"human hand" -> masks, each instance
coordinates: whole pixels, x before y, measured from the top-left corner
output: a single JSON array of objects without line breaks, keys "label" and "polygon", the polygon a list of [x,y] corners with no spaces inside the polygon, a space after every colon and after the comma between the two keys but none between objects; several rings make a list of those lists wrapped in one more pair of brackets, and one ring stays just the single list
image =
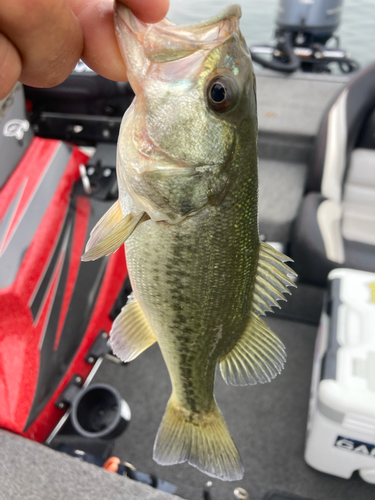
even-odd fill
[{"label": "human hand", "polygon": [[[5,98],[17,81],[36,87],[49,87],[57,85],[67,78],[80,58],[96,72],[107,78],[120,81],[126,81],[126,68],[116,40],[113,19],[114,0],[0,0],[0,99]],[[167,14],[170,0],[120,0],[129,7],[140,20],[151,23],[159,21]]]}]

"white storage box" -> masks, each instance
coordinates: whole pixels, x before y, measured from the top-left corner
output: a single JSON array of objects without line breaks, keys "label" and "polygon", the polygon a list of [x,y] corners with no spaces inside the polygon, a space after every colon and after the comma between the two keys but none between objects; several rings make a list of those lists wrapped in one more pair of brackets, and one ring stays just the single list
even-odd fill
[{"label": "white storage box", "polygon": [[315,350],[305,454],[305,461],[317,470],[345,478],[349,478],[356,469],[365,481],[375,484],[375,274],[349,269],[335,269],[328,276],[329,286],[324,309],[322,315]]}]

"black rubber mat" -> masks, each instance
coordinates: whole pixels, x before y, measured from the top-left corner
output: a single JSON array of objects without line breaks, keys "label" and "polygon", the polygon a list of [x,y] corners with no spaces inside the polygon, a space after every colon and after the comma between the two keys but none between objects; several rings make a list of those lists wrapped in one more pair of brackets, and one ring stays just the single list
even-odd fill
[{"label": "black rubber mat", "polygon": [[289,288],[292,294],[286,296],[288,302],[279,302],[281,309],[273,308],[274,313],[270,315],[271,319],[274,315],[279,318],[315,325],[319,324],[323,303],[324,293],[325,289],[320,287],[308,285],[304,283],[297,283],[297,289]]},{"label": "black rubber mat", "polygon": [[279,492],[275,491],[277,492],[270,492],[265,495],[262,500],[312,500],[305,497],[296,496],[296,495],[290,493],[284,492]]}]

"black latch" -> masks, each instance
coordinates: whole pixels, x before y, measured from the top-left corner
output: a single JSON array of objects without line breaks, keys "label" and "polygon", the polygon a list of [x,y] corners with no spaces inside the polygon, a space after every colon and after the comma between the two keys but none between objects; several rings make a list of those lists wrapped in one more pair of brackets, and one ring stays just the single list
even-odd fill
[{"label": "black latch", "polygon": [[83,380],[81,376],[76,374],[72,378],[55,404],[56,407],[62,410],[70,406],[75,397],[81,389]]},{"label": "black latch", "polygon": [[91,186],[91,195],[103,200],[114,199],[118,199],[118,193],[116,175],[116,156],[117,148],[116,144],[108,144],[100,142],[96,145],[95,154],[89,160],[86,167],[87,176]]},{"label": "black latch", "polygon": [[108,343],[108,334],[103,330],[98,336],[91,347],[85,359],[86,363],[93,364],[100,358],[105,356],[112,351]]}]

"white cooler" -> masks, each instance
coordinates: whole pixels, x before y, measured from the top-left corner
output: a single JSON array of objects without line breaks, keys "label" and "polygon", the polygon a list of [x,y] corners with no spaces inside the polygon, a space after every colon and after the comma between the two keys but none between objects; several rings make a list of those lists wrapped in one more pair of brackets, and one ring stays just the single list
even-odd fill
[{"label": "white cooler", "polygon": [[329,286],[316,342],[305,453],[305,461],[317,470],[345,478],[350,478],[353,472],[358,470],[361,477],[366,481],[375,484],[375,274],[349,269],[335,269],[328,276]]}]

